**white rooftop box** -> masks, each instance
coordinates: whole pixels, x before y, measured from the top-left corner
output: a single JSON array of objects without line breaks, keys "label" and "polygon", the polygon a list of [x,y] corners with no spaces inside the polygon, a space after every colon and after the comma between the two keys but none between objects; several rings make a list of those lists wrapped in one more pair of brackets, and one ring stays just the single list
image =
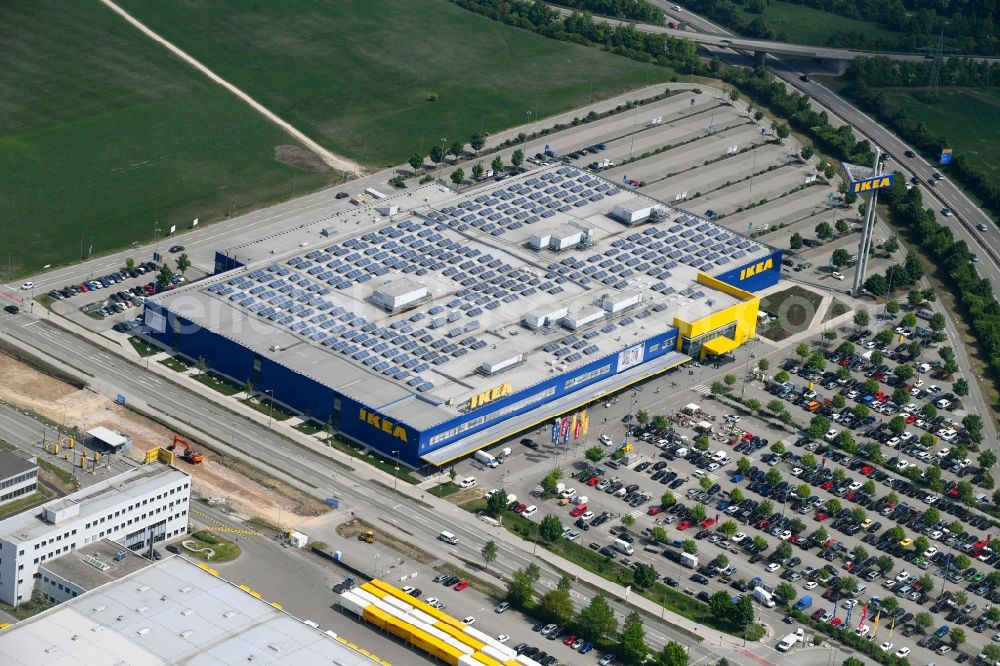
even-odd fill
[{"label": "white rooftop box", "polygon": [[642,295],[640,292],[627,291],[621,292],[611,293],[603,295],[601,299],[601,306],[607,312],[613,314],[621,312],[637,305],[642,301]]},{"label": "white rooftop box", "polygon": [[611,211],[611,217],[620,221],[626,224],[634,224],[650,217],[653,205],[647,200],[639,198],[635,198],[617,205]]},{"label": "white rooftop box", "polygon": [[371,298],[374,302],[389,310],[395,310],[419,301],[428,295],[428,288],[421,283],[407,278],[402,278],[394,280],[387,281],[373,291]]},{"label": "white rooftop box", "polygon": [[571,330],[576,330],[586,325],[602,319],[605,315],[605,311],[591,306],[585,306],[576,312],[569,314],[560,321],[563,325]]},{"label": "white rooftop box", "polygon": [[533,330],[539,329],[556,322],[567,315],[569,309],[565,307],[557,307],[547,311],[540,311],[528,313],[523,317],[522,322],[525,326]]}]

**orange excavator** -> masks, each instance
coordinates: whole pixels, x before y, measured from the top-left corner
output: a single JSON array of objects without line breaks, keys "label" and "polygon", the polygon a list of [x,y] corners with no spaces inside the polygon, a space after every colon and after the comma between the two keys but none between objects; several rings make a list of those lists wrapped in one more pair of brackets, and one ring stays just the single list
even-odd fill
[{"label": "orange excavator", "polygon": [[167,447],[169,451],[174,451],[179,445],[183,445],[184,450],[180,457],[191,464],[198,464],[204,461],[204,456],[202,452],[192,448],[187,440],[175,434],[173,443]]}]

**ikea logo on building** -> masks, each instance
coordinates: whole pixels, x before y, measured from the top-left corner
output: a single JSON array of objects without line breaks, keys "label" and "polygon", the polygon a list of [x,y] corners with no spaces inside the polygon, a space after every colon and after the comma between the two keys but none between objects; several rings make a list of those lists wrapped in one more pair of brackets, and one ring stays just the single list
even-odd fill
[{"label": "ikea logo on building", "polygon": [[402,426],[386,418],[362,408],[359,413],[359,419],[363,422],[405,443],[408,441],[406,429]]},{"label": "ikea logo on building", "polygon": [[469,409],[475,409],[488,403],[496,400],[500,398],[512,395],[512,384],[508,382],[473,396],[469,400]]},{"label": "ikea logo on building", "polygon": [[852,181],[851,186],[851,190],[852,194],[857,194],[891,187],[894,182],[894,174],[883,175],[858,181]]},{"label": "ikea logo on building", "polygon": [[773,268],[774,264],[773,258],[768,258],[753,265],[748,266],[740,271],[739,279],[742,281],[748,278]]}]

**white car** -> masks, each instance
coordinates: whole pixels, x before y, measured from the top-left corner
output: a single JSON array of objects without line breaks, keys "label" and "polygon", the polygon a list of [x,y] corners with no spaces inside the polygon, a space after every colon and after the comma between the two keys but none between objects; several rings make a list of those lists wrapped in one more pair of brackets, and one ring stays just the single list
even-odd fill
[{"label": "white car", "polygon": [[855,599],[848,599],[841,604],[842,608],[846,609],[850,609],[857,605],[858,601]]},{"label": "white car", "polygon": [[463,479],[458,483],[459,487],[464,489],[469,488],[475,486],[477,482],[475,477],[470,476]]},{"label": "white car", "polygon": [[785,530],[780,533],[779,538],[784,541],[787,541],[792,535],[792,534],[789,530]]},{"label": "white car", "polygon": [[896,582],[902,582],[908,580],[911,576],[908,572],[904,570],[899,573],[896,577]]},{"label": "white car", "polygon": [[862,625],[855,630],[856,635],[861,637],[865,637],[870,633],[871,629],[869,625],[865,624],[866,625]]},{"label": "white car", "polygon": [[880,649],[884,652],[889,652],[894,647],[893,643],[889,641],[885,641],[880,645]]},{"label": "white car", "polygon": [[815,589],[818,585],[819,584],[815,581],[807,581],[803,586],[804,589],[809,590]]},{"label": "white car", "polygon": [[599,441],[605,446],[609,446],[613,443],[611,437],[605,434],[601,434],[599,437]]},{"label": "white car", "polygon": [[467,616],[461,620],[466,626],[470,626],[474,624],[476,622],[476,618],[472,616]]},{"label": "white car", "polygon": [[898,658],[904,658],[908,656],[911,651],[909,647],[902,647],[894,654]]},{"label": "white car", "polygon": [[573,530],[566,534],[565,538],[568,540],[573,541],[580,537],[580,532],[575,530]]},{"label": "white car", "polygon": [[439,604],[439,599],[435,597],[429,597],[423,601],[433,607],[437,607],[438,602]]},{"label": "white car", "polygon": [[415,588],[415,587],[407,585],[408,586],[404,586],[401,588],[404,593],[408,594],[412,592]]},{"label": "white car", "polygon": [[510,636],[505,634],[499,634],[496,638],[497,641],[502,644],[508,642],[510,638]]},{"label": "white car", "polygon": [[534,505],[530,505],[523,511],[521,515],[525,517],[529,517],[533,515],[538,511],[537,506]]},{"label": "white car", "polygon": [[774,572],[778,570],[779,569],[781,565],[775,562],[770,562],[766,567],[766,571],[770,572]]},{"label": "white car", "polygon": [[942,655],[943,655],[951,651],[951,647],[947,645],[942,645],[936,650],[937,654]]},{"label": "white car", "polygon": [[32,281],[27,281],[22,284],[21,287],[22,290],[29,290],[33,289],[34,285]]},{"label": "white car", "polygon": [[726,415],[725,420],[729,422],[736,423],[740,422],[741,416],[737,414],[728,414],[730,415]]},{"label": "white car", "polygon": [[735,542],[739,542],[743,541],[746,537],[746,533],[738,532],[732,536],[731,540]]},{"label": "white car", "polygon": [[837,280],[845,280],[845,276],[837,271],[833,271],[831,274],[832,277]]},{"label": "white car", "polygon": [[796,467],[791,470],[791,475],[796,477],[801,475],[803,473],[803,469],[798,467]]},{"label": "white car", "polygon": [[937,548],[932,546],[927,549],[923,552],[922,556],[926,559],[932,558],[933,556],[937,554],[938,550]]}]

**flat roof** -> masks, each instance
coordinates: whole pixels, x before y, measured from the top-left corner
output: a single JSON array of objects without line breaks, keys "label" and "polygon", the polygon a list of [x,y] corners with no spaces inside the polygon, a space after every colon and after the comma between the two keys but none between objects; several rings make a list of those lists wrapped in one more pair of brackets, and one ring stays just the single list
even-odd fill
[{"label": "flat roof", "polygon": [[128,441],[126,437],[115,431],[109,429],[103,426],[98,426],[88,431],[87,434],[112,447],[117,447],[125,445]]},{"label": "flat roof", "polygon": [[0,632],[0,663],[45,666],[93,666],[181,664],[209,666],[244,664],[255,661],[271,664],[329,664],[341,666],[369,666],[383,662],[359,652],[333,636],[312,627],[180,556],[165,559],[18,623]]},{"label": "flat roof", "polygon": [[[735,297],[696,282],[699,271],[714,276],[768,255],[773,249],[695,215],[644,196],[574,167],[552,166],[446,198],[416,197],[419,205],[367,225],[350,225],[318,247],[289,246],[289,238],[276,239],[265,260],[153,297],[171,311],[413,427],[426,428],[461,414],[469,397],[509,381],[515,393],[560,372],[569,371],[670,328],[676,316],[690,322],[738,302]],[[641,294],[639,305],[613,315],[595,316],[592,323],[575,332],[559,326],[533,331],[521,325],[524,315],[568,308],[570,315],[593,313],[604,295]],[[368,298],[385,280],[405,277],[427,286],[430,296],[418,306],[388,314]],[[592,245],[561,251],[530,249],[529,241],[541,228],[570,223],[594,230]],[[656,217],[640,225],[626,226],[609,216],[615,205],[639,202],[656,209]],[[493,377],[477,372],[484,363],[496,364],[520,355],[526,360]]]},{"label": "flat roof", "polygon": [[13,452],[4,450],[0,450],[0,479],[6,479],[37,468],[37,463],[25,459]]},{"label": "flat roof", "polygon": [[[66,554],[41,564],[40,568],[48,571],[79,586],[85,590],[90,590],[110,582],[118,580],[152,564],[150,560],[130,550],[123,545],[108,539],[104,539],[73,550]],[[119,560],[114,559],[118,553],[124,553],[124,557]]]},{"label": "flat roof", "polygon": [[81,519],[92,514],[100,512],[111,506],[116,506],[127,502],[129,498],[143,495],[165,484],[164,477],[188,478],[187,474],[169,465],[158,462],[152,462],[124,472],[115,476],[98,482],[64,497],[31,510],[14,515],[0,521],[0,536],[14,542],[22,542],[29,541],[59,529],[58,525],[46,522],[40,517],[42,509],[47,507],[56,508],[64,508],[73,504],[79,504],[79,515]]}]

